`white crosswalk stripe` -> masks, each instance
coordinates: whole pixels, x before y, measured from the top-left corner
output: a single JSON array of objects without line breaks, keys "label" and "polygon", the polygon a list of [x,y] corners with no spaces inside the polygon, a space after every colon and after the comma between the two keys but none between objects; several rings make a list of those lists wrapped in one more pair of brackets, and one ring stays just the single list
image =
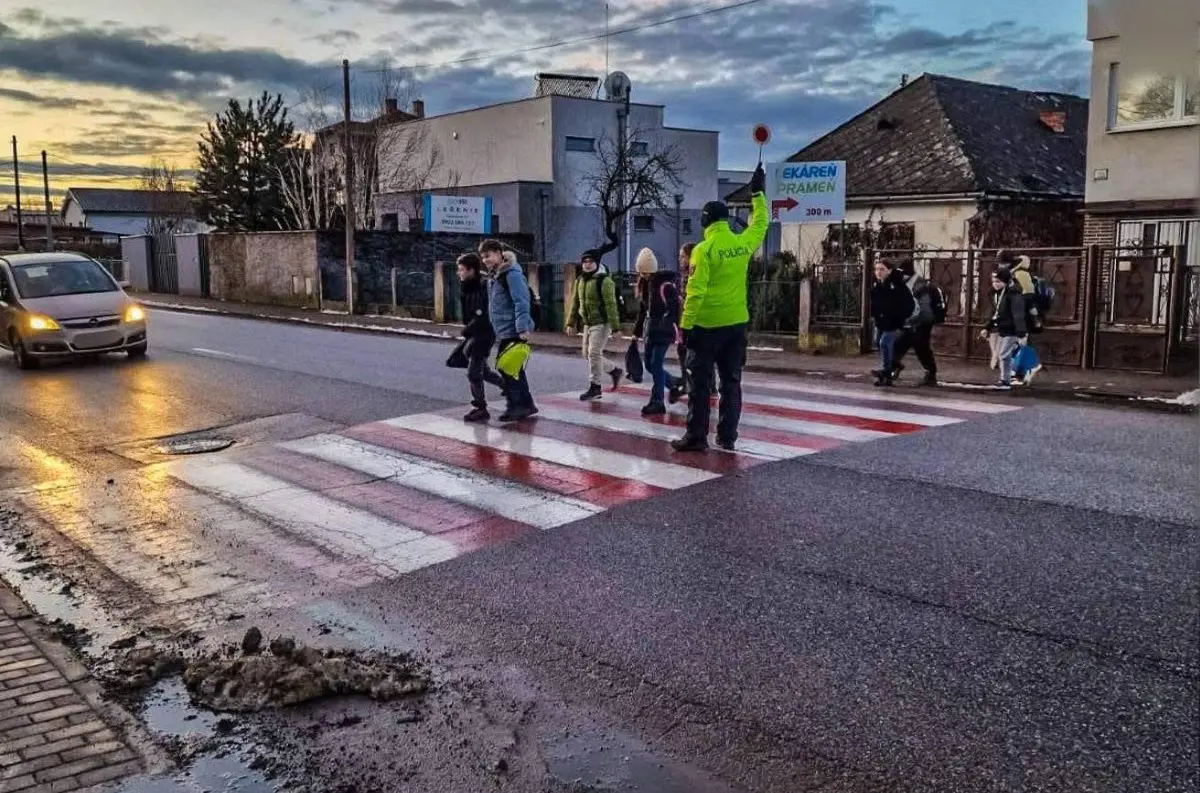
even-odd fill
[{"label": "white crosswalk stripe", "polygon": [[686,404],[671,405],[666,416],[644,418],[640,412],[648,391],[647,384],[605,393],[598,403],[581,403],[573,394],[542,398],[539,417],[512,425],[463,423],[458,411],[403,416],[334,433],[316,435],[246,452],[173,462],[167,469],[179,480],[237,506],[317,548],[388,577],[412,572],[523,534],[574,523],[620,505],[654,497],[664,491],[701,485],[725,474],[763,464],[803,457],[849,443],[862,443],[979,420],[999,420],[1017,407],[989,402],[868,391],[770,378],[747,380],[737,453],[675,454],[666,442],[682,435]]}]

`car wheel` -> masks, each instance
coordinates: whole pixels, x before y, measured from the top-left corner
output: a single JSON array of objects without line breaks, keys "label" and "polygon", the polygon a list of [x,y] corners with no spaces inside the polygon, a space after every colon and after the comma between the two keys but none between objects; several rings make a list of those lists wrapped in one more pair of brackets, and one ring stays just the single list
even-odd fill
[{"label": "car wheel", "polygon": [[23,341],[17,333],[13,331],[10,336],[10,345],[13,352],[14,361],[17,367],[22,370],[29,370],[36,369],[39,363],[36,359],[31,357],[28,353]]},{"label": "car wheel", "polygon": [[127,350],[127,354],[130,359],[138,359],[146,357],[148,348],[148,343],[144,342]]}]

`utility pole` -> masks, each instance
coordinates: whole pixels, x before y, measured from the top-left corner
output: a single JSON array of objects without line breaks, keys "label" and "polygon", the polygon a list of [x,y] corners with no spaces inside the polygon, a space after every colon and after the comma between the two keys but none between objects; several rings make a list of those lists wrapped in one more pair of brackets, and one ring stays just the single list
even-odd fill
[{"label": "utility pole", "polygon": [[47,152],[43,149],[41,153],[46,221],[46,251],[53,251],[54,247],[50,195],[49,188],[47,158]]},{"label": "utility pole", "polygon": [[17,228],[18,226],[18,250],[24,251],[25,247],[21,203],[21,194],[20,189],[17,136],[13,134],[12,139],[13,167],[14,173],[14,183],[16,198]]},{"label": "utility pole", "polygon": [[347,309],[349,314],[354,314],[354,269],[355,238],[354,179],[351,140],[351,117],[350,66],[348,60],[343,60],[343,65],[344,157],[344,186],[345,190],[344,201],[346,292]]}]

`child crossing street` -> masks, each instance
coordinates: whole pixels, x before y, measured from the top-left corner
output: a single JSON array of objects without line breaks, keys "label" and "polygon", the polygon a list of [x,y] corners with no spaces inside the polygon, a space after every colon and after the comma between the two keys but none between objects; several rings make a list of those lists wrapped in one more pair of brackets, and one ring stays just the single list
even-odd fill
[{"label": "child crossing street", "polygon": [[600,254],[592,249],[581,254],[581,275],[576,285],[567,325],[569,334],[579,331],[582,335],[582,355],[588,361],[589,387],[579,396],[582,401],[598,400],[602,395],[602,384],[606,375],[610,378],[615,392],[625,372],[605,358],[605,348],[612,335],[619,331],[621,319],[615,284],[606,267],[602,264]]}]

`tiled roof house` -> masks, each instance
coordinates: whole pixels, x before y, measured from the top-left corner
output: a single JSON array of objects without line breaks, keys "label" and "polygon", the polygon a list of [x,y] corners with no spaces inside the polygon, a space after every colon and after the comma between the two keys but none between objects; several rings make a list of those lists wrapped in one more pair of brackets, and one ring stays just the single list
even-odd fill
[{"label": "tiled roof house", "polygon": [[[793,162],[845,160],[847,171],[847,239],[856,239],[868,219],[886,246],[961,249],[967,247],[1078,245],[1081,229],[1080,208],[1084,195],[1088,110],[1087,99],[1065,94],[1029,91],[928,74],[909,83],[789,158]],[[804,261],[819,257],[828,240],[839,239],[843,230],[818,224],[784,226],[783,243]],[[727,198],[732,204],[746,201],[740,191]]]}]

